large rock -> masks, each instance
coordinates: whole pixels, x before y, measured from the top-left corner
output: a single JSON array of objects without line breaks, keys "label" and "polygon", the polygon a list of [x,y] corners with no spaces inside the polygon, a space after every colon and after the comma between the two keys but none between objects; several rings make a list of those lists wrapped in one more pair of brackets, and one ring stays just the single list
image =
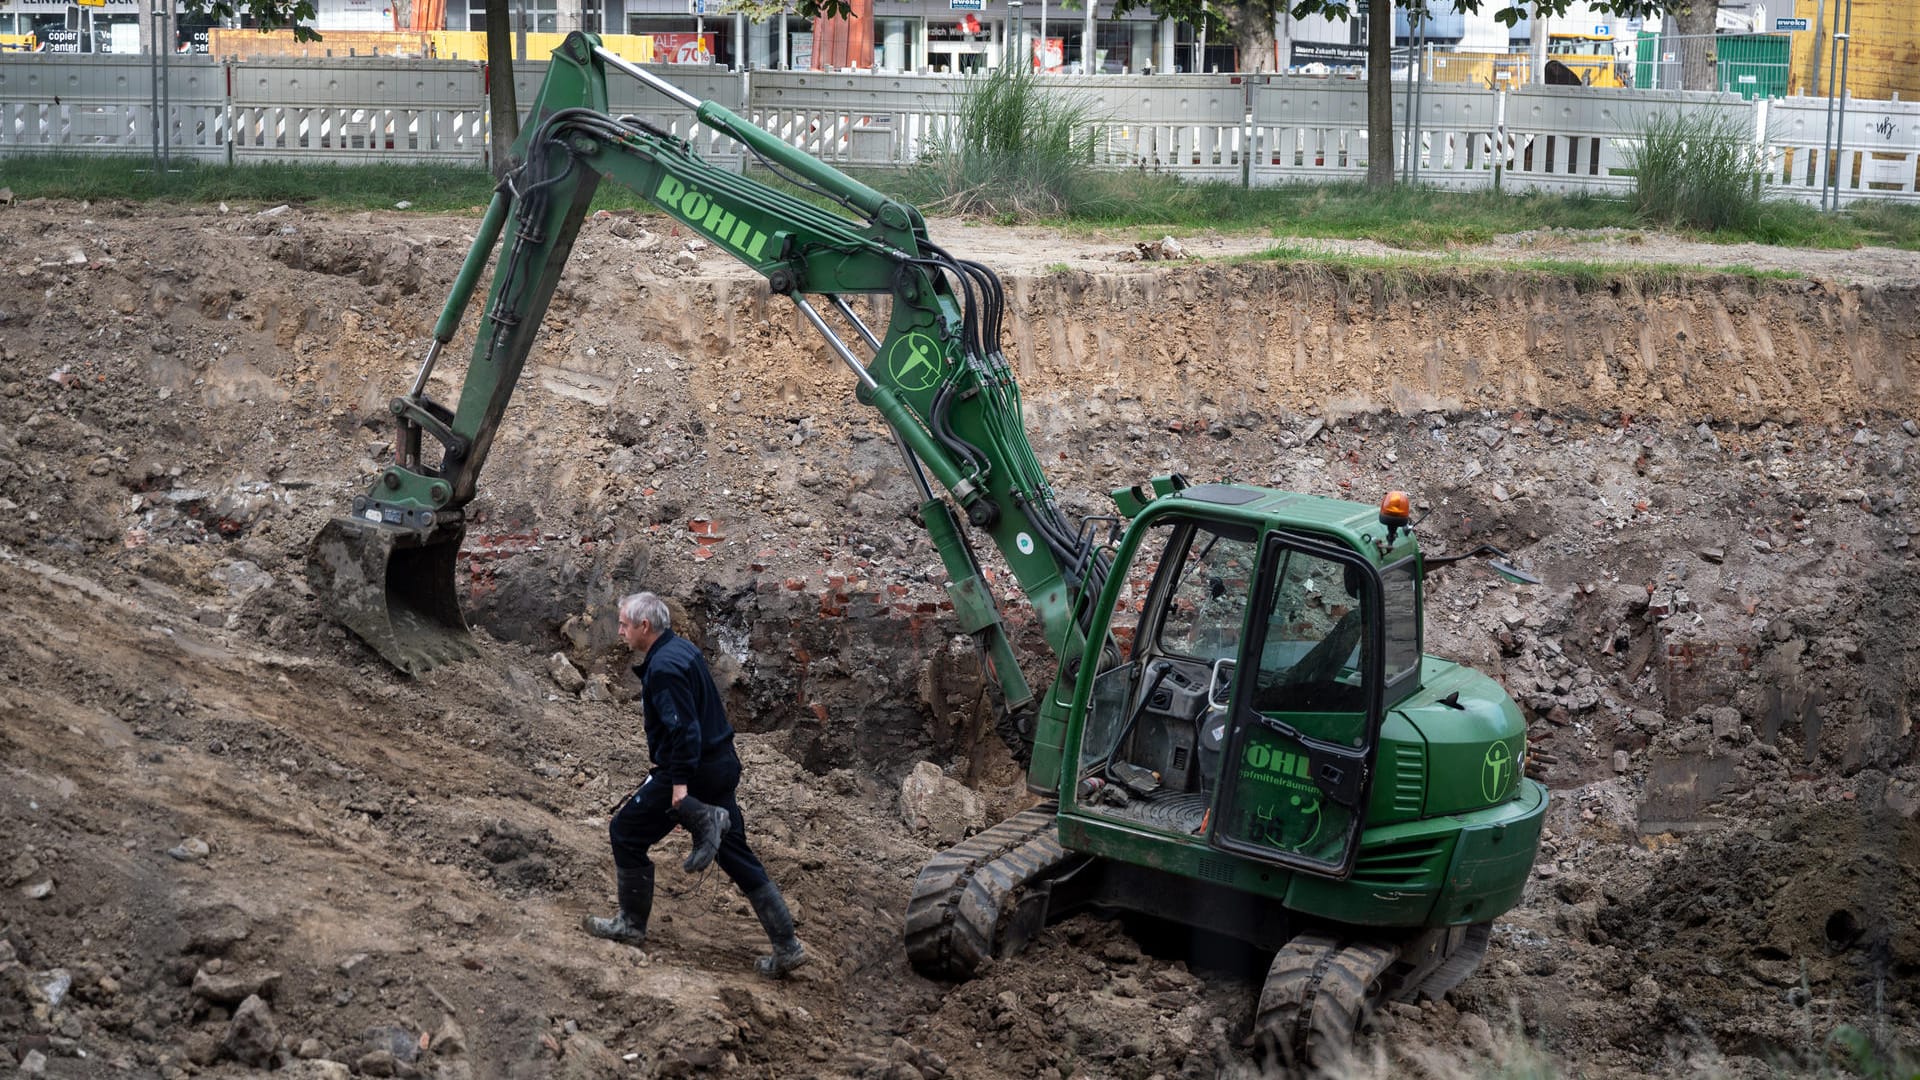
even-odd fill
[{"label": "large rock", "polygon": [[352,1074],[351,1068],[345,1063],[322,1059],[294,1061],[285,1068],[272,1074],[279,1080],[351,1080]]},{"label": "large rock", "polygon": [[227,1054],[240,1063],[256,1067],[266,1065],[271,1059],[278,1045],[280,1036],[271,1012],[265,1001],[257,996],[248,996],[233,1014],[223,1045]]},{"label": "large rock", "polygon": [[278,972],[231,972],[211,973],[203,967],[195,974],[191,988],[194,995],[214,1004],[231,1005],[240,1003],[252,996],[272,998],[282,975]]},{"label": "large rock", "polygon": [[447,1015],[431,1040],[430,1045],[434,1053],[441,1056],[451,1056],[463,1054],[467,1048],[467,1039],[463,1029],[452,1015]]},{"label": "large rock", "polygon": [[1888,786],[1885,796],[1885,803],[1890,810],[1909,821],[1920,819],[1920,784],[1899,781],[1895,781]]},{"label": "large rock", "polygon": [[549,657],[549,672],[556,685],[565,692],[577,694],[587,685],[585,678],[564,653],[556,652]]},{"label": "large rock", "polygon": [[611,1080],[629,1075],[629,1070],[618,1056],[597,1039],[584,1032],[576,1032],[565,1041],[563,1057],[550,1074],[556,1080]]},{"label": "large rock", "polygon": [[237,560],[211,571],[210,575],[213,579],[226,585],[230,594],[235,597],[244,597],[260,589],[273,586],[275,581],[272,575],[249,560]]},{"label": "large rock", "polygon": [[955,843],[984,826],[984,808],[977,793],[947,776],[934,763],[922,761],[902,781],[900,796],[902,818],[911,828],[928,830],[943,844]]}]

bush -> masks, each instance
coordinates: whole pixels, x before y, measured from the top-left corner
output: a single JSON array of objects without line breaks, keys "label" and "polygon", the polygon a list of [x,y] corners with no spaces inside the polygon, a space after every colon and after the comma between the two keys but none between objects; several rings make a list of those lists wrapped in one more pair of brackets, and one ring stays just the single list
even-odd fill
[{"label": "bush", "polygon": [[1655,113],[1638,128],[1639,142],[1627,152],[1636,180],[1633,201],[1638,212],[1650,222],[1715,230],[1753,231],[1762,217],[1761,162],[1743,117],[1731,113],[1703,110],[1695,112]]},{"label": "bush", "polygon": [[924,147],[912,184],[925,189],[919,200],[938,212],[986,214],[1005,219],[1065,215],[1086,190],[1094,142],[1092,109],[1079,98],[1047,86],[1035,73],[1009,65],[968,81],[954,124],[944,138]]}]

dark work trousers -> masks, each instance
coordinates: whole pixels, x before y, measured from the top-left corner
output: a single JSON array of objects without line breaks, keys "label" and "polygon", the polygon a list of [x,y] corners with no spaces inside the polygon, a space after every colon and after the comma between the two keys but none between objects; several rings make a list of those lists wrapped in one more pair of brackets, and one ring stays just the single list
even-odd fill
[{"label": "dark work trousers", "polygon": [[[688,795],[704,803],[726,809],[730,822],[715,859],[720,869],[746,894],[770,881],[763,866],[747,844],[743,813],[734,798],[742,768],[736,755],[727,752],[721,760],[704,762],[688,786]],[[609,833],[616,868],[632,868],[652,865],[647,851],[678,824],[671,805],[672,785],[654,773],[610,820]]]}]

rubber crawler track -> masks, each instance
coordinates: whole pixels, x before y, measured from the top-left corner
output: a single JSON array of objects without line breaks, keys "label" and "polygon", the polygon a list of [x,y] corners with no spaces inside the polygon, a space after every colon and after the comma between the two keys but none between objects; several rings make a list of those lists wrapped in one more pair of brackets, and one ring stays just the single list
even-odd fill
[{"label": "rubber crawler track", "polygon": [[1304,934],[1290,941],[1276,955],[1265,982],[1255,1022],[1255,1034],[1264,1051],[1276,1063],[1295,1071],[1326,1067],[1348,1049],[1377,1001],[1378,981],[1399,955],[1398,947],[1378,942],[1346,942],[1321,934]]},{"label": "rubber crawler track", "polygon": [[907,910],[905,941],[910,963],[925,976],[966,980],[996,953],[1003,928],[1000,921],[1012,912],[1026,885],[1073,856],[1059,845],[1055,833],[1055,808],[1045,804],[1020,813],[935,856],[918,874]]}]

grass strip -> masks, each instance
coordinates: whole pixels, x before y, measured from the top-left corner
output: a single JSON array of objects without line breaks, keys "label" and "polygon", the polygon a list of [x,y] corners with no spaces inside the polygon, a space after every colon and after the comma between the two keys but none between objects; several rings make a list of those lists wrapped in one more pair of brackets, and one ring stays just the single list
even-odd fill
[{"label": "grass strip", "polygon": [[[1074,198],[1062,211],[1038,221],[1073,233],[1120,229],[1143,239],[1190,232],[1371,240],[1408,251],[1442,251],[1482,244],[1498,235],[1544,230],[1647,229],[1650,223],[1628,200],[1585,195],[1509,194],[1398,186],[1379,193],[1355,182],[1246,189],[1229,183],[1201,183],[1153,173],[1089,171],[1076,174]],[[331,210],[391,210],[404,200],[412,212],[478,211],[490,198],[494,182],[482,168],[445,165],[268,163],[236,165],[182,162],[163,175],[154,174],[150,156],[54,154],[0,158],[0,186],[11,188],[16,198],[298,205]],[[1738,227],[1675,229],[1687,239],[1804,248],[1848,249],[1870,244],[1920,251],[1920,206],[1881,200],[1858,201],[1839,214],[1784,200],[1767,200]],[[856,178],[911,202],[927,201],[927,176],[894,170],[858,170]],[[648,201],[617,184],[601,184],[593,203],[595,209],[650,208]]]},{"label": "grass strip", "polygon": [[1223,262],[1242,264],[1273,262],[1314,267],[1346,280],[1364,276],[1380,276],[1393,286],[1417,293],[1434,292],[1457,282],[1463,274],[1497,273],[1571,284],[1579,292],[1605,291],[1624,284],[1643,290],[1659,289],[1679,282],[1719,276],[1733,276],[1759,281],[1797,280],[1804,276],[1796,271],[1754,268],[1746,265],[1712,266],[1679,263],[1619,262],[1547,258],[1503,260],[1450,253],[1389,255],[1343,253],[1282,243],[1261,253],[1227,258]]}]

